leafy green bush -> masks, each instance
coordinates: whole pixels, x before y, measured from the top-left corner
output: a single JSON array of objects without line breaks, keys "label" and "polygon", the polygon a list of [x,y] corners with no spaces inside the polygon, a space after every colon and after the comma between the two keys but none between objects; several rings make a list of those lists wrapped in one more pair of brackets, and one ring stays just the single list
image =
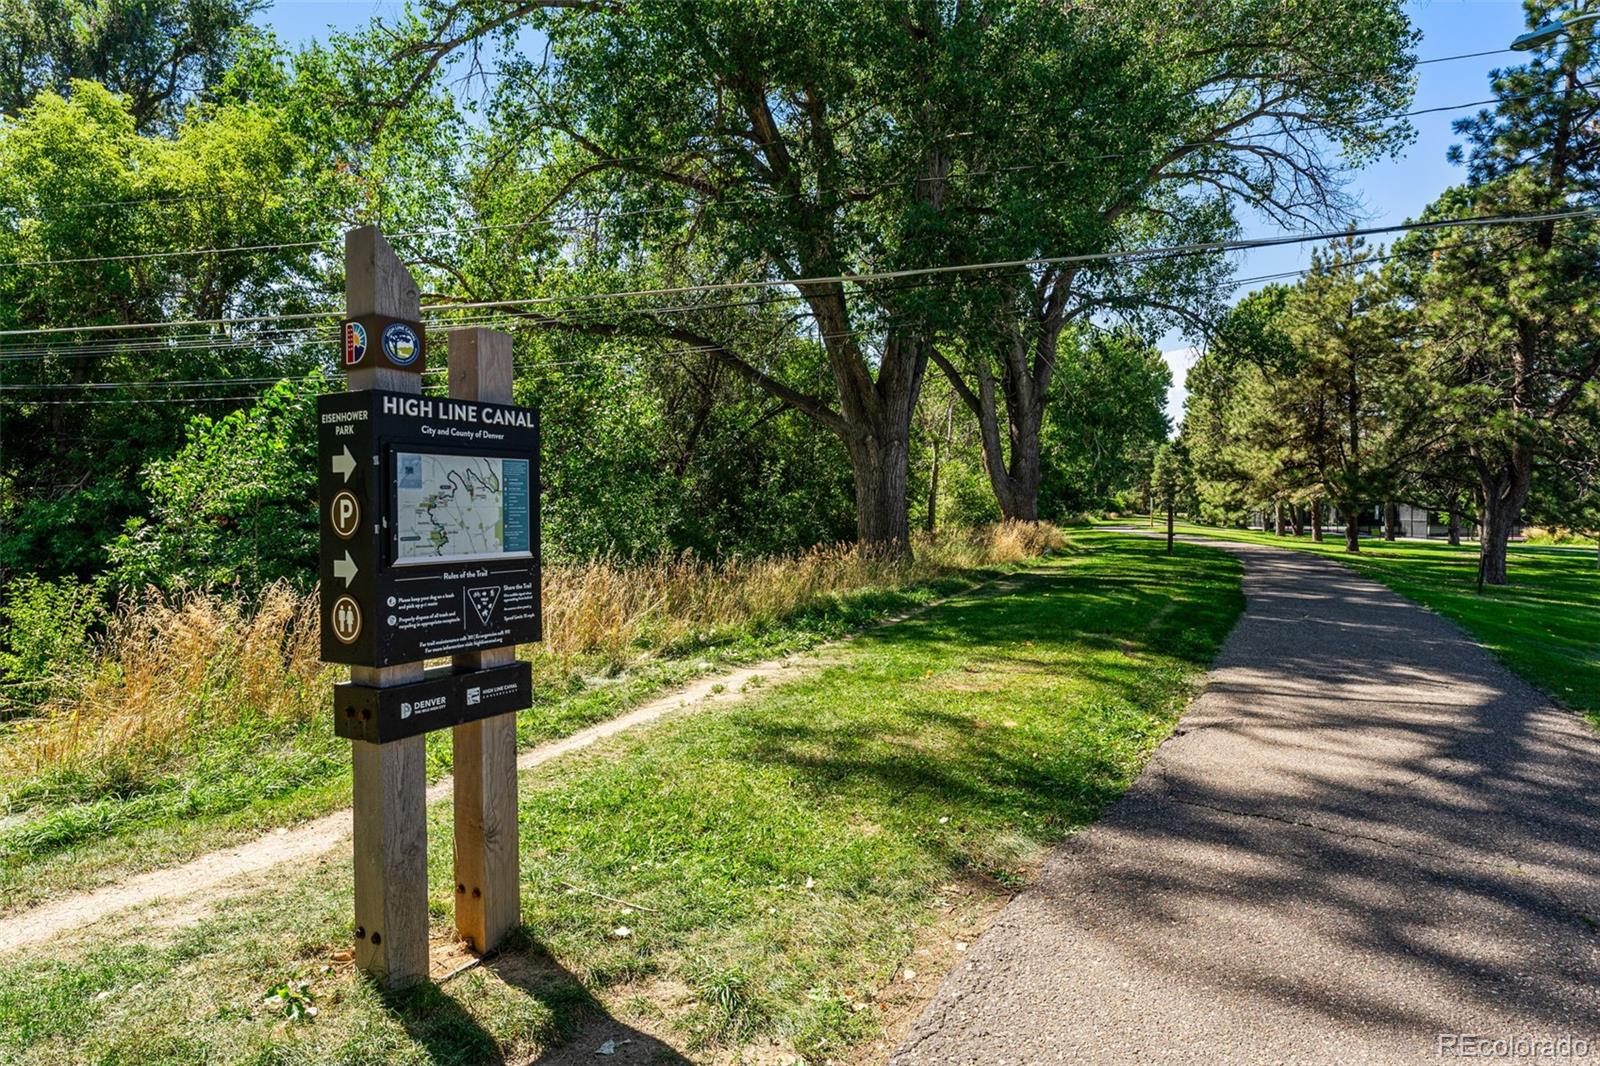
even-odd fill
[{"label": "leafy green bush", "polygon": [[0,716],[36,705],[51,695],[71,688],[91,664],[91,635],[104,619],[105,609],[100,591],[92,585],[66,580],[50,582],[28,574],[6,584],[0,614]]},{"label": "leafy green bush", "polygon": [[315,502],[315,424],[310,412],[314,396],[329,388],[323,373],[315,371],[300,380],[278,382],[253,405],[216,420],[201,414],[190,421],[183,448],[170,459],[153,461],[144,468],[144,482],[151,501],[151,517],[130,519],[127,529],[108,546],[111,571],[118,583],[130,588],[235,587],[254,591],[282,579],[305,589],[316,573],[317,517]]}]

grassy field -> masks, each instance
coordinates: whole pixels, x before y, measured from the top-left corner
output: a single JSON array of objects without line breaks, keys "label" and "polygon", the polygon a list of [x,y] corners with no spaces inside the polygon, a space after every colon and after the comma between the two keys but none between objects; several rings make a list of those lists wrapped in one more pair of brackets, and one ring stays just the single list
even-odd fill
[{"label": "grassy field", "polygon": [[1341,537],[1316,544],[1310,538],[1181,524],[1180,534],[1272,544],[1325,554],[1385,583],[1393,589],[1455,621],[1518,674],[1600,725],[1600,576],[1593,547],[1510,545],[1508,562],[1510,585],[1477,591],[1477,547],[1469,544],[1454,548],[1443,542],[1363,539],[1359,555],[1345,553]]},{"label": "grassy field", "polygon": [[[191,593],[116,617],[75,679],[31,712],[0,717],[0,912],[23,907],[52,892],[91,885],[182,860],[339,807],[349,801],[349,745],[334,735],[326,702],[336,671],[317,662],[316,600],[279,586],[248,610],[214,597]],[[544,607],[549,641],[523,651],[534,661],[535,706],[517,717],[522,746],[564,736],[701,674],[814,647],[1002,572],[1060,539],[1053,527],[1000,526],[990,530],[954,531],[921,545],[915,562],[901,565],[840,548],[716,564],[676,557],[625,567],[602,562],[547,570]],[[428,740],[430,779],[450,770],[450,737],[440,732]]]},{"label": "grassy field", "polygon": [[[347,854],[273,878],[174,926],[158,911],[104,924],[10,959],[0,973],[0,1061],[23,1063],[486,1063],[527,1060],[608,1018],[625,1040],[658,1041],[659,1062],[802,1054],[808,1062],[847,1061],[880,1038],[895,1003],[917,1002],[958,955],[960,928],[1030,879],[1042,854],[1124,790],[1170,727],[1243,605],[1235,560],[1192,546],[1169,558],[1154,541],[1084,532],[1050,561],[838,648],[826,667],[795,681],[633,733],[522,778],[523,925],[501,958],[453,979],[386,996],[358,977],[346,962],[351,880]],[[448,803],[430,812],[430,896],[436,935],[446,935],[451,894]],[[294,1002],[316,1007],[315,1017],[286,1018]],[[306,997],[268,998],[303,981]]]}]

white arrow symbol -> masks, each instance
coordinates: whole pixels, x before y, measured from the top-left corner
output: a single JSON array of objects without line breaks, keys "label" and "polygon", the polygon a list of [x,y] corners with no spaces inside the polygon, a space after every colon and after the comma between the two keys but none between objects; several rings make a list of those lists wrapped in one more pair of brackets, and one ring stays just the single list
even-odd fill
[{"label": "white arrow symbol", "polygon": [[357,466],[355,459],[347,446],[345,446],[341,455],[336,455],[331,458],[331,466],[334,473],[342,474],[344,482],[348,482],[349,478]]},{"label": "white arrow symbol", "polygon": [[335,559],[333,563],[333,572],[336,579],[343,579],[347,589],[358,572],[358,567],[347,549],[342,560]]}]

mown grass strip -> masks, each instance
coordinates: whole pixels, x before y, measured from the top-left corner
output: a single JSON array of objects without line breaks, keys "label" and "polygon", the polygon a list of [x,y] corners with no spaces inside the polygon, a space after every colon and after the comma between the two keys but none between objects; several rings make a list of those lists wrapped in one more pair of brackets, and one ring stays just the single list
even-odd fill
[{"label": "mown grass strip", "polygon": [[[349,742],[334,735],[330,714],[316,713],[302,718],[245,717],[224,727],[204,730],[170,772],[136,787],[107,792],[102,781],[87,800],[65,775],[48,772],[11,795],[20,811],[0,827],[0,913],[27,906],[54,892],[97,886],[140,871],[178,863],[276,828],[331,812],[350,802]],[[565,672],[536,686],[534,707],[518,715],[518,746],[528,748],[616,716],[694,678],[750,662],[803,652],[1008,572],[1010,567],[988,567],[899,588],[874,588],[830,596],[781,620],[722,629],[716,636],[676,650],[673,656],[645,657],[613,673]],[[427,738],[430,781],[450,771],[450,736],[442,731]]]},{"label": "mown grass strip", "polygon": [[[853,643],[822,671],[735,704],[664,722],[525,776],[521,803],[525,925],[502,958],[446,984],[385,997],[341,964],[324,970],[348,938],[350,875],[343,855],[221,907],[176,934],[155,929],[95,932],[13,959],[0,975],[0,1057],[23,1062],[477,1063],[521,1060],[574,1034],[585,1021],[608,1012],[641,1039],[698,1059],[752,1044],[790,1049],[820,1063],[875,1035],[880,1023],[874,1004],[953,891],[1000,893],[1029,879],[1045,849],[1091,819],[1127,787],[1182,709],[1198,676],[1243,607],[1236,561],[1192,546],[1169,558],[1154,541],[1086,533],[1078,551],[1008,580],[1014,587],[963,597]],[[431,812],[431,908],[442,935],[450,906],[448,804]],[[292,978],[309,980],[317,1017],[292,1023],[263,1001],[268,989]]]}]

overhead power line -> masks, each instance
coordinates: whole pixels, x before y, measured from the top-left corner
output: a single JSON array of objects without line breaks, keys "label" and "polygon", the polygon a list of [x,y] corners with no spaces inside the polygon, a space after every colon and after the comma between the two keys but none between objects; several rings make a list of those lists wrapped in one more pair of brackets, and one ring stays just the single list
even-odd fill
[{"label": "overhead power line", "polygon": [[[10,269],[145,261],[157,259],[332,248],[340,241],[338,237],[280,242],[126,253],[112,255],[30,259],[0,262],[0,269]],[[612,212],[585,212],[580,209],[569,214],[552,213],[543,217],[512,222],[399,231],[386,236],[398,240],[435,236],[446,236],[525,227],[540,222],[561,223],[665,213],[683,210],[675,206]],[[950,173],[946,180],[962,180],[1087,162],[1126,158],[1148,154],[1121,152],[1069,157]],[[1558,93],[1566,89],[1554,89],[1383,114],[1350,120],[1358,125],[1464,109]],[[1252,134],[1246,133],[1238,140],[1181,142],[1166,149],[1196,149],[1211,145],[1245,147],[1258,143],[1246,138],[1273,137],[1337,128],[1337,123],[1303,123]],[[772,197],[747,197],[701,205],[707,210],[756,204]],[[875,190],[894,186],[913,179],[906,177],[867,187]],[[857,186],[848,186],[848,191],[861,191]]]},{"label": "overhead power line", "polygon": [[920,276],[941,276],[973,271],[988,271],[1133,259],[1142,260],[1234,251],[1331,240],[1471,226],[1489,226],[1564,220],[1600,215],[1600,208],[1584,208],[1566,211],[1504,216],[1479,216],[1320,232],[1311,234],[1183,244],[1145,249],[1024,258],[972,264],[959,264],[763,281],[735,281],[650,289],[440,305],[430,305],[430,310],[448,306],[469,310],[609,299],[680,295],[695,292],[714,292],[773,286],[813,287]]},{"label": "overhead power line", "polygon": [[[198,335],[170,338],[110,339],[64,344],[45,342],[41,346],[0,348],[0,364],[49,359],[92,358],[126,355],[161,355],[178,352],[206,352],[274,348],[331,339],[320,325],[277,330],[269,329],[236,336]],[[777,293],[753,298],[710,302],[700,301],[639,309],[638,314],[655,316],[693,311],[723,310],[779,303],[793,303],[804,299],[799,293]],[[503,312],[496,314],[460,315],[424,322],[425,327],[435,330],[528,323],[532,313]],[[539,312],[540,324],[573,326],[614,325],[613,320],[594,317],[598,312],[590,311],[585,318]],[[932,282],[916,281],[861,287],[875,293],[926,286]],[[442,311],[455,311],[455,304],[428,305]]]},{"label": "overhead power line", "polygon": [[[276,383],[289,379],[281,375],[267,378],[239,378],[229,377],[188,381],[146,380],[103,383],[25,383],[0,387],[0,392],[22,390],[82,391],[116,388],[150,388],[206,387],[231,384]],[[1254,284],[1306,276],[1313,273],[1337,270],[1364,270],[1376,264],[1403,258],[1409,253],[1392,252],[1326,264],[1316,265],[1249,277],[1231,279],[1225,288],[1235,290]],[[614,365],[621,361],[591,356],[579,359],[541,360],[534,363],[518,362],[518,368],[539,369],[610,362]],[[724,347],[720,342],[693,346],[654,347],[651,354],[671,357],[711,352]],[[510,329],[531,324],[528,319],[501,315],[477,320],[474,324],[494,325]],[[871,328],[851,330],[817,336],[860,336],[884,327],[886,323],[877,323]],[[445,373],[444,367],[432,367],[422,372],[426,375]],[[628,339],[648,344],[653,338],[640,337]],[[19,398],[16,402],[50,402]],[[194,402],[208,402],[212,397],[201,397]],[[886,325],[904,325],[904,321],[892,321]]]},{"label": "overhead power line", "polygon": [[[784,287],[805,288],[919,277],[932,277],[974,272],[1127,260],[1145,260],[1239,251],[1340,239],[1477,226],[1494,226],[1595,217],[1600,208],[1581,208],[1563,211],[1528,214],[1477,216],[1225,241],[1203,242],[1093,253],[1029,257],[972,264],[952,264],[783,279],[744,280],[630,290],[486,301],[437,303],[423,306],[424,313],[590,303],[596,301]],[[272,316],[257,316],[77,326],[38,327],[0,331],[0,337],[176,328],[180,327],[244,325],[343,317],[343,311],[331,311]]]}]

